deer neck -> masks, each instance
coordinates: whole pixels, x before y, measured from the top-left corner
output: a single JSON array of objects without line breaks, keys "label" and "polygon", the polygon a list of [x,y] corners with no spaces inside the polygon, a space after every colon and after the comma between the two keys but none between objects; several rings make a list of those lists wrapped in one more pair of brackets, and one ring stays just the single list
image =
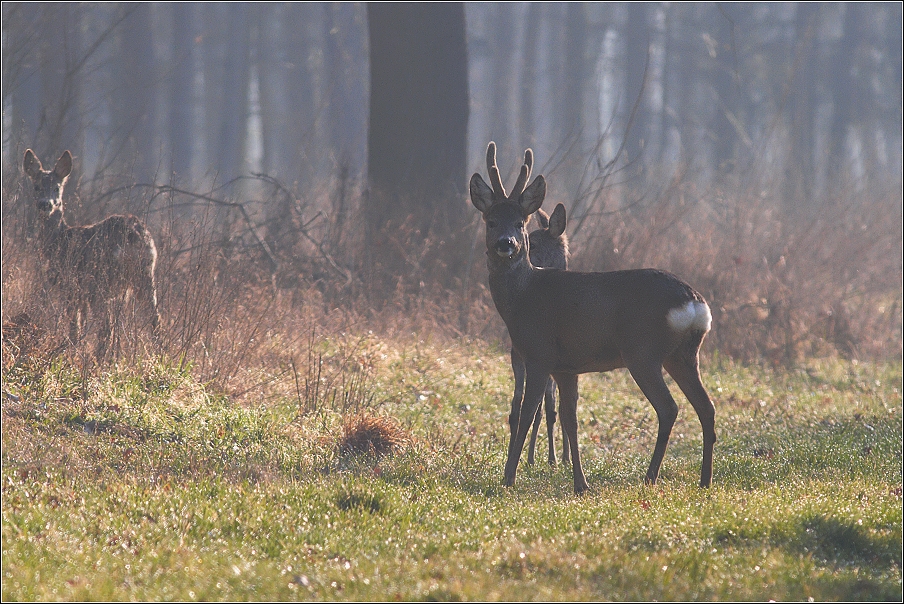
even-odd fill
[{"label": "deer neck", "polygon": [[498,258],[493,251],[489,251],[487,261],[489,272],[489,282],[491,294],[497,310],[505,323],[509,324],[516,301],[521,298],[528,289],[535,269],[530,263],[527,246],[523,247],[519,254],[511,259]]},{"label": "deer neck", "polygon": [[39,219],[40,225],[40,231],[45,250],[48,254],[53,254],[54,250],[60,245],[64,234],[70,228],[66,222],[60,209],[54,209],[49,215],[43,216]]}]

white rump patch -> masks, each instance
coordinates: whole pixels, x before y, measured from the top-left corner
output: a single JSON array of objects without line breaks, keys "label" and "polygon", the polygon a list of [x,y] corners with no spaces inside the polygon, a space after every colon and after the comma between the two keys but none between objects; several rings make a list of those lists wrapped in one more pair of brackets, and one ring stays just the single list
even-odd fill
[{"label": "white rump patch", "polygon": [[706,332],[709,331],[711,324],[711,315],[709,307],[703,302],[699,301],[690,301],[683,306],[671,309],[667,315],[667,319],[670,326],[677,332],[684,332],[691,328]]}]

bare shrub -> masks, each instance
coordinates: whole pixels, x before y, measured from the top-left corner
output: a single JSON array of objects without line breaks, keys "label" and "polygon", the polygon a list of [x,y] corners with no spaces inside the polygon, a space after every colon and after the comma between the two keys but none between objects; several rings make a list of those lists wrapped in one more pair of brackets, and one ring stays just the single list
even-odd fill
[{"label": "bare shrub", "polygon": [[371,374],[372,366],[368,352],[364,349],[366,340],[362,337],[353,338],[351,342],[340,336],[336,349],[330,354],[324,355],[322,341],[316,336],[316,330],[312,328],[307,344],[307,355],[303,376],[299,373],[294,357],[290,360],[295,382],[299,417],[320,414],[328,410],[342,414],[359,413],[374,406],[375,400],[371,385]]},{"label": "bare shrub", "polygon": [[[374,407],[367,347],[360,335],[369,331],[391,338],[476,338],[504,344],[508,336],[489,295],[479,216],[453,239],[466,248],[451,254],[440,236],[417,248],[414,232],[397,238],[406,268],[402,275],[374,272],[365,243],[360,184],[340,175],[306,195],[268,176],[248,177],[245,197],[225,186],[200,193],[168,186],[123,184],[112,174],[72,183],[69,207],[78,222],[89,222],[112,212],[132,211],[146,221],[158,244],[157,283],[161,318],[160,341],[152,345],[131,322],[138,319],[125,313],[119,330],[123,335],[121,362],[139,361],[149,355],[162,355],[190,368],[199,379],[243,400],[296,399],[300,416],[328,410],[347,415]],[[713,310],[713,330],[704,348],[744,360],[791,365],[807,355],[841,355],[851,358],[899,358],[902,350],[902,308],[901,193],[899,183],[885,190],[839,191],[815,212],[787,213],[768,187],[731,186],[703,192],[679,172],[662,189],[631,197],[625,186],[599,186],[590,202],[568,204],[587,209],[569,218],[568,234],[573,244],[572,270],[608,270],[654,266],[680,274],[707,298]],[[26,203],[20,203],[21,181],[4,174],[2,249],[3,322],[8,323],[23,312],[42,334],[42,350],[56,355],[69,327],[46,286],[44,270],[30,233]],[[95,371],[88,340],[64,352],[73,362]],[[4,361],[20,357],[4,335]],[[377,278],[385,295],[376,296],[369,288]],[[126,191],[127,207],[114,205]]]},{"label": "bare shrub", "polygon": [[5,375],[20,368],[33,371],[42,371],[59,352],[63,348],[59,344],[55,345],[49,340],[46,330],[36,323],[32,319],[27,313],[23,312],[2,323],[2,364]]},{"label": "bare shrub", "polygon": [[629,208],[591,216],[576,241],[573,265],[580,270],[610,270],[653,265],[680,274],[702,292],[713,308],[713,327],[709,347],[741,360],[766,359],[776,365],[792,365],[805,356],[839,354],[848,358],[892,358],[901,355],[901,192],[841,193],[824,201],[818,212],[787,212],[771,194],[721,190],[705,195],[679,179],[660,192]]}]

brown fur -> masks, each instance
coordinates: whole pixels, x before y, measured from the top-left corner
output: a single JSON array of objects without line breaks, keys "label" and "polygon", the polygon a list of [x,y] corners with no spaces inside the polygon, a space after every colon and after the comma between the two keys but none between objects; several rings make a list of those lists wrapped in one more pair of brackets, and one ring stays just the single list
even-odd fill
[{"label": "brown fur", "polygon": [[[652,269],[591,273],[536,268],[530,263],[526,219],[541,206],[546,194],[546,182],[540,175],[528,186],[529,162],[525,161],[512,195],[504,195],[495,165],[495,143],[490,143],[487,153],[493,190],[475,173],[470,182],[471,201],[482,214],[486,225],[486,242],[490,289],[495,304],[509,331],[513,346],[524,362],[526,377],[524,402],[519,417],[510,417],[511,436],[505,472],[505,484],[513,485],[524,442],[550,376],[554,377],[560,392],[560,410],[571,453],[575,493],[581,494],[589,488],[582,469],[577,441],[578,374],[626,367],[657,413],[659,428],[656,445],[646,476],[647,483],[656,483],[678,409],[662,376],[665,368],[688,398],[697,414],[704,432],[700,487],[711,485],[713,448],[716,440],[714,421],[715,411],[698,374],[698,351],[710,327],[711,313],[701,295],[672,274]],[[565,212],[560,203],[555,212]],[[533,159],[529,150],[524,157]]]},{"label": "brown fur", "polygon": [[64,219],[62,194],[72,168],[72,157],[69,151],[64,152],[52,170],[45,170],[31,149],[25,152],[23,167],[34,186],[34,197],[39,216],[39,237],[50,283],[57,289],[70,316],[70,341],[78,341],[82,336],[89,311],[102,319],[95,356],[100,360],[106,357],[120,309],[132,293],[144,309],[156,334],[159,323],[154,275],[157,253],[153,237],[142,221],[132,215],[113,215],[93,225],[69,226]]},{"label": "brown fur", "polygon": [[[529,253],[532,266],[546,268],[567,269],[568,250],[568,239],[564,232],[566,221],[564,211],[554,217],[550,226],[550,217],[541,209],[535,213],[540,227],[529,234]],[[528,450],[528,463],[534,465],[537,436],[544,409],[547,422],[548,452],[548,465],[556,465],[554,434],[554,427],[556,419],[556,385],[551,377],[547,383],[544,398],[544,405],[542,409],[538,406],[532,429]],[[515,383],[515,387],[511,404],[511,414],[518,415],[523,401],[525,374],[524,362],[513,346],[510,354]],[[566,435],[563,430],[563,463],[568,463],[570,454]]]}]

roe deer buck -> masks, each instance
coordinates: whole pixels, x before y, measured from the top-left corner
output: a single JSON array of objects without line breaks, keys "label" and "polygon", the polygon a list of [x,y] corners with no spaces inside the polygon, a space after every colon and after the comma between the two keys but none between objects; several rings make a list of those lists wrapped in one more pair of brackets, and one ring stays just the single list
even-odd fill
[{"label": "roe deer buck", "polygon": [[714,407],[700,380],[697,354],[711,323],[711,313],[702,296],[672,274],[653,269],[587,273],[537,268],[530,263],[526,219],[542,205],[546,191],[546,182],[540,175],[528,186],[529,165],[525,162],[510,195],[505,193],[496,164],[496,147],[491,141],[486,152],[492,189],[475,173],[470,180],[470,198],[485,220],[490,291],[495,305],[507,327],[514,347],[523,360],[526,372],[525,396],[520,415],[510,417],[511,437],[505,469],[505,485],[513,485],[524,442],[551,374],[559,388],[559,409],[571,452],[575,494],[583,493],[589,488],[581,465],[577,437],[578,374],[626,367],[656,411],[659,423],[657,441],[646,476],[647,483],[656,483],[678,409],[664,380],[663,367],[669,373],[691,403],[701,423],[703,434],[703,456],[700,487],[708,487],[712,481],[713,450],[715,441]]},{"label": "roe deer buck", "polygon": [[74,342],[81,338],[89,309],[102,320],[95,354],[99,361],[104,359],[122,306],[132,293],[149,317],[154,335],[159,325],[154,275],[157,253],[153,238],[144,224],[136,217],[129,215],[113,215],[96,224],[85,226],[68,226],[63,215],[63,190],[72,169],[72,155],[68,150],[63,153],[52,170],[45,170],[32,150],[27,149],[24,156],[23,169],[33,183],[35,201],[39,216],[39,235],[42,252],[47,263],[49,282],[61,290],[70,320],[70,340]]},{"label": "roe deer buck", "polygon": [[[564,233],[566,224],[564,207],[562,211],[554,212],[551,218],[540,208],[536,213],[540,228],[529,233],[529,252],[531,263],[534,267],[567,269],[568,247],[568,239]],[[556,385],[551,377],[547,381],[544,399],[549,451],[548,460],[549,465],[556,465],[554,434],[554,426],[556,418]],[[525,374],[524,362],[513,346],[510,353],[515,382],[515,387],[511,404],[512,414],[519,415],[524,393]],[[528,452],[528,463],[534,465],[536,442],[542,415],[540,406],[538,406],[532,429]],[[563,429],[563,464],[569,461],[569,449],[566,435]],[[526,154],[525,163],[530,171],[532,165],[532,154]]]}]

